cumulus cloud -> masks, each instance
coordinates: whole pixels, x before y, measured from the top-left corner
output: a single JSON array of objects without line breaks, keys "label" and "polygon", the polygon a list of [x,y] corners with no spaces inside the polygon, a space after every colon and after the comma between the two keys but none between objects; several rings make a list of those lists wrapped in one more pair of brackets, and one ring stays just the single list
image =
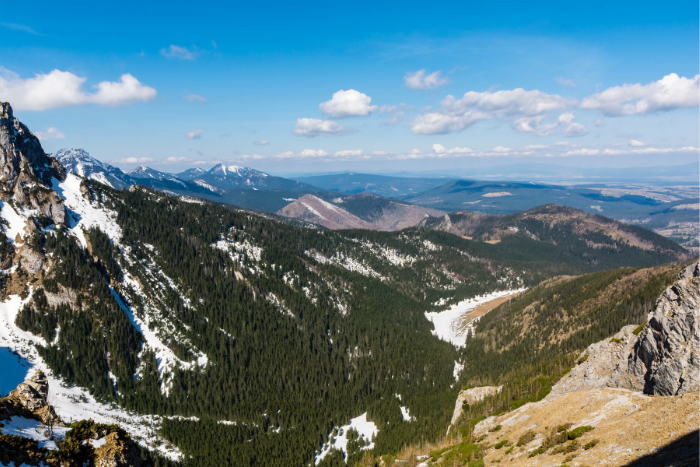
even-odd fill
[{"label": "cumulus cloud", "polygon": [[200,95],[192,94],[187,94],[189,95],[184,95],[182,96],[183,100],[184,100],[191,103],[203,102],[207,102],[206,98]]},{"label": "cumulus cloud", "polygon": [[265,145],[269,145],[270,143],[269,141],[265,140],[257,140],[252,143],[255,145],[261,146]]},{"label": "cumulus cloud", "polygon": [[692,78],[679,77],[676,73],[672,73],[659,80],[646,85],[638,84],[626,84],[609,88],[604,91],[585,98],[581,102],[580,107],[586,109],[599,110],[608,116],[641,115],[654,112],[667,111],[683,108],[698,108],[700,95],[700,74]]},{"label": "cumulus cloud", "polygon": [[471,148],[463,147],[456,147],[451,149],[447,149],[442,145],[437,143],[432,145],[432,149],[435,154],[444,155],[463,155],[470,154],[474,152]]},{"label": "cumulus cloud", "polygon": [[305,149],[296,155],[293,151],[286,151],[281,153],[276,156],[276,158],[285,159],[297,158],[300,159],[319,158],[329,156],[329,153],[323,150]]},{"label": "cumulus cloud", "polygon": [[353,89],[346,90],[340,90],[333,95],[331,100],[319,104],[319,108],[323,114],[332,118],[343,118],[357,116],[366,116],[370,114],[378,108],[376,105],[370,105],[373,98]]},{"label": "cumulus cloud", "polygon": [[54,127],[49,127],[45,132],[37,131],[33,133],[39,140],[44,141],[54,139],[60,139],[65,138],[65,135],[56,128]]},{"label": "cumulus cloud", "polygon": [[415,72],[407,72],[404,77],[404,83],[407,88],[417,90],[433,89],[450,83],[451,81],[447,78],[442,76],[440,70],[426,75],[426,69],[422,69]]},{"label": "cumulus cloud", "polygon": [[189,140],[196,139],[201,139],[201,138],[203,134],[206,130],[202,130],[194,129],[195,130],[190,130],[184,137]]},{"label": "cumulus cloud", "polygon": [[336,122],[328,120],[324,120],[309,118],[298,118],[293,133],[293,134],[301,136],[314,137],[321,135],[325,135],[327,136],[344,134],[350,131]]},{"label": "cumulus cloud", "polygon": [[334,154],[336,157],[345,158],[355,158],[362,157],[363,155],[363,150],[359,149],[355,150],[344,150],[338,151]]},{"label": "cumulus cloud", "polygon": [[116,106],[149,101],[155,99],[157,93],[155,89],[141,84],[136,78],[129,74],[122,75],[119,82],[103,81],[92,87],[97,91],[92,93],[86,93],[82,86],[87,78],[78,76],[72,73],[54,70],[47,74],[37,74],[32,78],[22,79],[15,73],[0,66],[0,96],[5,100],[11,103],[15,110],[27,110],[38,111],[75,105],[96,104],[104,106]]},{"label": "cumulus cloud", "polygon": [[[416,117],[412,123],[411,129],[414,134],[441,134],[459,132],[483,120],[511,120],[515,131],[531,131],[537,133],[546,115],[551,112],[564,110],[575,105],[576,101],[538,91],[526,91],[521,88],[512,90],[479,92],[469,91],[459,100],[450,94],[440,102],[441,108],[435,111],[430,111]],[[547,128],[539,133],[547,133]]]},{"label": "cumulus cloud", "polygon": [[195,46],[192,51],[185,47],[181,47],[173,44],[166,48],[160,49],[160,54],[166,57],[170,58],[174,58],[186,60],[194,60],[199,52]]},{"label": "cumulus cloud", "polygon": [[640,141],[634,139],[631,139],[628,141],[628,145],[634,147],[642,147],[647,145],[647,144]]},{"label": "cumulus cloud", "polygon": [[527,145],[525,149],[537,150],[542,149],[547,149],[550,147],[547,145]]},{"label": "cumulus cloud", "polygon": [[557,83],[558,83],[564,86],[576,87],[576,85],[574,81],[570,79],[566,79],[562,77],[557,77],[559,78],[556,78]]}]

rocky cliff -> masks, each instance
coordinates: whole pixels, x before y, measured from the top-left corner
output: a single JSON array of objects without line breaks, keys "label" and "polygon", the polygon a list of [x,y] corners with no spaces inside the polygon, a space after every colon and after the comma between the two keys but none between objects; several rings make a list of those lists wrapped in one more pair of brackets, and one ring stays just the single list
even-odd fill
[{"label": "rocky cliff", "polygon": [[578,360],[579,364],[571,370],[570,374],[553,387],[552,394],[560,394],[587,389],[610,387],[624,388],[655,395],[679,395],[700,391],[700,357],[697,352],[700,345],[700,268],[697,262],[680,271],[678,281],[664,291],[657,301],[655,308],[649,315],[647,322],[641,326],[626,326],[612,338],[590,345]]},{"label": "rocky cliff", "polygon": [[9,103],[0,103],[0,197],[6,202],[11,199],[28,209],[36,210],[40,214],[49,218],[56,224],[64,223],[65,217],[65,210],[63,201],[57,193],[51,189],[53,178],[60,180],[65,180],[65,171],[57,160],[46,155],[40,144],[39,140],[30,132],[28,128],[13,116],[13,112]]}]

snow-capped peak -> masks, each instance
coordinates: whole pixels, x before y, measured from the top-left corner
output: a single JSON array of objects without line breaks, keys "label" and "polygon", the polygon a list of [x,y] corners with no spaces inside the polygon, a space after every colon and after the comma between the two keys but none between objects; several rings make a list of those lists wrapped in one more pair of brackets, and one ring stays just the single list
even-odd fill
[{"label": "snow-capped peak", "polygon": [[122,188],[131,184],[129,177],[120,169],[103,162],[93,157],[86,151],[82,149],[63,148],[52,155],[70,172],[99,182],[115,188]]},{"label": "snow-capped peak", "polygon": [[243,177],[244,176],[261,173],[251,168],[235,165],[227,166],[219,164],[214,167],[207,173],[211,174],[227,176],[228,175]]}]

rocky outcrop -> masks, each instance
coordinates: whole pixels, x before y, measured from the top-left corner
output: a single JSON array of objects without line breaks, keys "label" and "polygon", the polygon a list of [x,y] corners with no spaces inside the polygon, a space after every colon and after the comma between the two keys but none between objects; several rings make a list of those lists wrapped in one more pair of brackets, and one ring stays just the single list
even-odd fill
[{"label": "rocky outcrop", "polygon": [[669,396],[698,392],[700,388],[700,306],[700,263],[696,262],[678,273],[678,281],[664,291],[657,301],[654,311],[650,313],[646,324],[641,330],[636,326],[626,326],[612,338],[590,345],[580,357],[577,366],[573,368],[568,376],[561,379],[552,389],[551,397],[578,390],[608,387],[630,389],[656,395]]},{"label": "rocky outcrop", "polygon": [[482,401],[485,397],[500,393],[502,389],[502,386],[483,386],[462,390],[459,394],[455,406],[450,426],[448,429],[448,434],[450,428],[456,423],[462,414],[465,406],[465,404],[470,405]]},{"label": "rocky outcrop", "polygon": [[13,199],[21,205],[34,210],[47,217],[57,224],[63,223],[66,215],[63,200],[52,188],[52,178],[60,180],[65,179],[65,171],[57,160],[46,155],[38,139],[30,132],[28,128],[13,116],[12,108],[9,103],[0,103],[0,189],[4,197]]},{"label": "rocky outcrop", "polygon": [[102,438],[105,442],[102,446],[95,450],[95,467],[141,467],[143,463],[140,453],[135,443],[121,430],[111,433]]},{"label": "rocky outcrop", "polygon": [[25,246],[21,251],[20,255],[21,257],[21,263],[24,268],[29,274],[34,275],[40,272],[45,262],[45,258],[43,254],[38,252],[31,248]]},{"label": "rocky outcrop", "polygon": [[7,418],[17,415],[27,418],[33,418],[46,424],[50,423],[55,426],[62,426],[63,424],[60,418],[56,413],[54,407],[48,403],[49,385],[45,374],[41,371],[37,371],[34,375],[23,382],[2,401],[2,407],[0,410],[0,419]]},{"label": "rocky outcrop", "polygon": [[679,273],[678,280],[674,285],[666,289],[657,302],[655,310],[649,316],[648,323],[641,332],[632,352],[629,356],[627,368],[623,368],[612,377],[617,386],[640,390],[648,394],[668,396],[697,392],[700,388],[700,300],[700,263],[696,262]]}]

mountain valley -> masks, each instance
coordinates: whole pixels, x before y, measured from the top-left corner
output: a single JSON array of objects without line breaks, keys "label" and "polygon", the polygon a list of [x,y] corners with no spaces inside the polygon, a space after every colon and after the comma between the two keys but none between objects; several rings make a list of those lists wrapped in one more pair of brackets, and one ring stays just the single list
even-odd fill
[{"label": "mountain valley", "polygon": [[[224,166],[174,176],[143,167],[126,174],[77,152],[59,151],[55,158],[45,154],[38,139],[15,117],[8,102],[0,106],[1,219],[0,256],[0,361],[13,380],[2,385],[2,397],[41,370],[49,384],[43,403],[55,408],[69,427],[52,446],[45,438],[30,440],[20,430],[0,427],[0,462],[22,449],[54,458],[75,447],[61,465],[93,460],[108,436],[142,456],[143,465],[216,466],[220,465],[289,466],[389,465],[406,449],[459,441],[476,460],[492,459],[491,451],[476,459],[472,454],[490,449],[481,437],[506,411],[535,410],[590,346],[619,332],[622,327],[643,324],[660,296],[694,260],[680,245],[652,232],[569,207],[547,205],[504,216],[470,212],[451,213],[365,193],[343,195],[257,172]],[[503,303],[462,325],[463,347],[438,334],[432,317],[460,304],[467,309],[500,298]],[[458,395],[472,386],[501,387],[500,391],[473,403],[446,437]],[[245,210],[244,196],[296,221],[280,222],[281,217]],[[0,408],[0,423],[19,427],[17,416]],[[441,454],[425,462],[445,466],[453,459]],[[639,339],[654,335],[648,324]]]}]

